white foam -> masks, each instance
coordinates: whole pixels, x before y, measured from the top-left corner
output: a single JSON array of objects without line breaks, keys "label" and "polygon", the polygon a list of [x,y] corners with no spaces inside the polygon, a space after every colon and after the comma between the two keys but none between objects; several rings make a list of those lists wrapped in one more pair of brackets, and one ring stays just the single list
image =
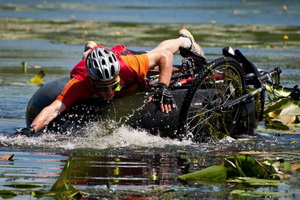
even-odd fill
[{"label": "white foam", "polygon": [[16,138],[4,136],[0,136],[0,143],[5,146],[16,146],[36,148],[64,149],[69,150],[77,149],[81,148],[104,149],[108,148],[129,147],[162,147],[166,145],[178,145],[182,146],[189,145],[193,142],[187,141],[180,141],[168,138],[163,138],[159,136],[152,135],[145,131],[141,130],[134,129],[128,126],[124,125],[118,127],[117,123],[109,122],[103,123],[97,123],[91,124],[85,128],[84,133],[86,134],[79,136],[75,136],[70,133],[63,135],[50,133],[46,133],[38,137],[33,137],[29,138],[25,137],[21,138]]}]

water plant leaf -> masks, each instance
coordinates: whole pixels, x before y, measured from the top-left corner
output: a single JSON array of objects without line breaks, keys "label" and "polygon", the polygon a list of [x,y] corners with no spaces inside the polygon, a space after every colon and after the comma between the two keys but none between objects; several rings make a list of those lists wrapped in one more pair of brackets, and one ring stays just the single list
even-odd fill
[{"label": "water plant leaf", "polygon": [[225,181],[228,183],[236,183],[245,184],[249,186],[276,186],[284,184],[279,180],[262,179],[258,178],[244,177],[238,177],[234,179],[229,179]]},{"label": "water plant leaf", "polygon": [[33,78],[31,78],[29,82],[31,83],[38,84],[45,82],[41,79],[45,76],[45,74],[43,70],[42,70],[36,74]]},{"label": "water plant leaf", "polygon": [[214,165],[212,166],[199,171],[194,172],[179,176],[178,178],[179,180],[188,181],[222,181],[226,180],[227,176],[227,168],[221,165]]},{"label": "water plant leaf", "polygon": [[[291,114],[300,115],[300,113],[299,102],[290,98],[280,98],[266,105],[266,109],[264,111],[265,114],[279,110],[281,110],[285,109],[290,111],[293,112],[288,114]],[[293,108],[290,108],[291,107]]]},{"label": "water plant leaf", "polygon": [[272,98],[270,99],[274,99],[274,98],[279,96],[280,97],[288,97],[290,95],[291,91],[283,87],[284,88],[277,88],[272,85],[272,86],[268,84],[264,85],[266,86],[266,90],[269,91],[268,95]]},{"label": "water plant leaf", "polygon": [[294,196],[294,194],[290,193],[273,192],[271,191],[263,191],[253,190],[255,191],[247,190],[233,190],[231,193],[231,195],[236,195],[244,197],[267,197],[267,198],[290,197]]},{"label": "water plant leaf", "polygon": [[300,115],[300,101],[297,101],[290,98],[280,98],[271,103],[267,105],[265,110],[264,111],[264,119],[268,128],[272,128],[284,130],[289,130],[289,127],[285,125],[291,125],[289,124],[297,123],[298,120],[297,120]]},{"label": "water plant leaf", "polygon": [[0,195],[3,199],[8,198],[12,198],[18,195],[19,193],[17,191],[7,190],[0,190]]},{"label": "water plant leaf", "polygon": [[50,190],[51,191],[55,191],[68,190],[69,188],[67,184],[67,179],[69,175],[69,171],[72,166],[72,164],[73,162],[71,157],[70,157],[65,164],[65,165],[61,173],[59,178],[58,179],[54,184]]},{"label": "water plant leaf", "polygon": [[17,188],[32,188],[41,187],[41,186],[36,184],[22,183],[13,183],[15,184],[3,185],[5,186]]},{"label": "water plant leaf", "polygon": [[67,160],[67,161],[62,171],[60,176],[50,190],[50,192],[55,192],[56,196],[63,196],[72,197],[81,198],[82,196],[79,190],[71,184],[67,180],[70,174],[71,168],[72,170],[73,161],[71,157]]},{"label": "water plant leaf", "polygon": [[288,98],[289,101],[286,103],[282,109],[282,110],[280,114],[283,115],[300,115],[300,101],[298,101]]},{"label": "water plant leaf", "polygon": [[48,195],[52,193],[47,192],[49,191],[41,190],[34,190],[36,191],[32,191],[31,194],[34,198],[35,197],[40,198],[45,196],[46,195],[50,196]]},{"label": "water plant leaf", "polygon": [[[265,163],[260,162],[251,156],[249,155],[235,155],[225,158],[225,161],[224,165],[227,169],[227,177],[230,178],[243,176],[244,177],[255,177],[265,179],[269,179],[271,174],[276,174],[277,172],[273,166]],[[232,164],[229,163],[229,161],[235,164],[236,168],[232,167]]]},{"label": "water plant leaf", "polygon": [[223,181],[228,178],[245,177],[251,177],[264,179],[268,179],[275,178],[279,179],[278,176],[272,176],[279,173],[271,164],[264,163],[257,160],[250,155],[245,155],[235,155],[224,158],[225,161],[223,165],[214,165],[199,171],[194,172],[179,176],[178,179],[185,181]]},{"label": "water plant leaf", "polygon": [[267,118],[265,119],[266,123],[266,127],[269,128],[281,130],[288,130],[290,129],[286,124],[285,126],[282,122],[273,120]]},{"label": "water plant leaf", "polygon": [[280,169],[284,171],[291,171],[291,164],[290,163],[285,161],[286,162],[281,163],[278,167]]}]

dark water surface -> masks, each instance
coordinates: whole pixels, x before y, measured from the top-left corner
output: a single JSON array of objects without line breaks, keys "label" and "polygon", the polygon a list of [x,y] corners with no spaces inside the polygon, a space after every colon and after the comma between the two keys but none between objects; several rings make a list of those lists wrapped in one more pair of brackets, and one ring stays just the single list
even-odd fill
[{"label": "dark water surface", "polygon": [[[91,124],[87,127],[85,136],[73,137],[68,132],[64,135],[46,134],[36,138],[15,138],[9,137],[18,128],[25,126],[25,113],[27,104],[32,95],[41,85],[27,83],[29,79],[42,68],[46,74],[44,81],[48,82],[67,75],[74,65],[80,60],[84,45],[53,44],[47,41],[31,40],[0,40],[0,155],[14,154],[14,159],[10,161],[0,161],[0,190],[18,190],[27,191],[28,189],[14,187],[13,184],[35,184],[48,191],[57,179],[68,158],[72,157],[74,164],[69,179],[71,183],[79,189],[90,193],[89,199],[105,198],[110,199],[120,198],[129,199],[136,197],[154,199],[167,198],[172,199],[233,199],[238,197],[229,194],[235,186],[222,183],[212,183],[206,184],[198,183],[184,184],[176,180],[177,176],[185,173],[185,168],[190,165],[190,171],[195,171],[222,161],[224,157],[240,151],[254,151],[299,152],[299,130],[293,134],[284,134],[278,137],[276,131],[264,129],[263,125],[257,130],[258,136],[248,137],[242,141],[227,142],[218,144],[194,144],[189,141],[178,141],[154,136],[139,130],[134,130],[127,126],[115,127],[113,121],[111,127],[105,127],[100,124]],[[11,17],[70,20],[70,16],[75,16],[75,20],[85,20],[114,22],[169,23],[199,23],[210,24],[213,19],[219,24],[233,25],[244,24],[260,24],[269,25],[300,26],[300,3],[296,0],[277,1],[269,0],[248,0],[176,1],[130,1],[97,2],[91,1],[17,1],[0,0],[0,17]],[[256,64],[260,67],[269,70],[277,66],[283,66],[282,84],[292,86],[300,82],[299,74],[300,48],[259,48],[247,49],[243,47],[236,46]],[[294,194],[290,199],[300,199],[298,176],[294,174],[292,178],[286,181],[284,185],[272,187],[260,187],[255,189],[262,191],[274,191],[282,193],[289,192]],[[203,46],[208,60],[220,57],[222,46]],[[29,194],[25,192],[12,199],[36,199]],[[282,154],[281,158],[299,160],[299,155]],[[27,73],[22,72],[21,61],[26,61],[29,66]],[[147,50],[153,47],[134,46],[130,48],[138,50]],[[178,65],[181,61],[181,57],[176,54],[175,61]],[[281,7],[285,5],[289,8],[285,13]],[[38,186],[29,190],[40,190]],[[156,191],[166,191],[163,195]],[[273,156],[264,153],[260,156]],[[287,199],[283,197],[278,199]]]}]

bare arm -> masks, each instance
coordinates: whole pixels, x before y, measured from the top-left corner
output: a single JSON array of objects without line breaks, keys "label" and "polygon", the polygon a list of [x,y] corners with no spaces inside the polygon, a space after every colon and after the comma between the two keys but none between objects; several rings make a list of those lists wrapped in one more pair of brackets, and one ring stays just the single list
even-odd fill
[{"label": "bare arm", "polygon": [[169,85],[173,67],[173,54],[171,51],[165,50],[161,50],[159,51],[155,51],[149,52],[146,54],[148,58],[149,62],[149,68],[153,68],[156,66],[158,66],[160,75],[159,76],[159,82],[162,83],[166,84],[167,86]]},{"label": "bare arm", "polygon": [[33,127],[35,131],[36,132],[42,129],[58,116],[58,115],[66,109],[65,105],[60,101],[59,100],[55,100],[53,103],[43,109],[34,120],[31,125],[31,127]]},{"label": "bare arm", "polygon": [[[173,63],[173,54],[171,51],[167,50],[158,50],[156,51],[151,51],[146,54],[148,56],[149,64],[149,68],[154,68],[152,67],[158,66],[159,68],[159,78],[158,82],[166,85],[167,87],[170,83],[171,75],[172,75]],[[177,106],[173,103],[160,103],[160,107],[161,111],[167,113],[171,111],[171,110]],[[148,97],[148,102],[150,102],[153,100],[152,97]]]}]

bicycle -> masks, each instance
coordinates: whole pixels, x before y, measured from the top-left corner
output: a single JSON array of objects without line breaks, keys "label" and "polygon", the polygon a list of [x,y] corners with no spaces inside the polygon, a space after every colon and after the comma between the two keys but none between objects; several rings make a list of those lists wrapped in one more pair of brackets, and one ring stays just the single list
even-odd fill
[{"label": "bicycle", "polygon": [[[251,62],[238,50],[234,50],[230,47],[222,49],[224,56],[207,63],[206,59],[194,53],[181,49],[181,53],[184,58],[181,69],[174,72],[171,83],[169,87],[172,90],[183,89],[187,90],[180,109],[177,131],[174,136],[181,139],[190,138],[196,142],[202,142],[216,139],[225,134],[231,136],[235,137],[244,133],[251,134],[258,124],[257,122],[262,120],[265,101],[265,82],[273,77],[278,76],[281,72],[281,68],[275,68],[274,71],[261,73],[252,62]],[[153,79],[150,84],[154,82]]]}]

